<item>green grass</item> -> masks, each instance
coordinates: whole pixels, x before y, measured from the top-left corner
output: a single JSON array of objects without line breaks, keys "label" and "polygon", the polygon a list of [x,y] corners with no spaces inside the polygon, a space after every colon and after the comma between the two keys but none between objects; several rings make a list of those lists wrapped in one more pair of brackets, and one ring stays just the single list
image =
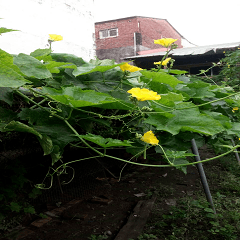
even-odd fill
[{"label": "green grass", "polygon": [[[152,234],[160,239],[173,240],[204,240],[213,239],[232,240],[240,238],[240,168],[233,155],[224,158],[219,161],[216,161],[204,164],[204,168],[210,188],[214,204],[217,214],[215,215],[213,211],[209,206],[204,193],[202,189],[194,192],[194,196],[187,196],[177,199],[177,204],[166,211],[156,202],[150,218],[149,219],[145,227],[143,235],[149,236]],[[171,193],[172,195],[172,191],[166,191],[164,197]],[[145,240],[149,238],[141,238]],[[163,189],[157,189],[157,191],[161,190]]]}]

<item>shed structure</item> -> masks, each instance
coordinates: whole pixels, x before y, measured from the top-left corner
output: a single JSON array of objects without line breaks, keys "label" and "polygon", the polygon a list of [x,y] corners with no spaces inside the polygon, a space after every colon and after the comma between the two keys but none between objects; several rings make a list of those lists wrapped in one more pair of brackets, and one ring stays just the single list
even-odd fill
[{"label": "shed structure", "polygon": [[[170,52],[170,57],[175,60],[174,64],[174,68],[187,71],[191,74],[198,74],[200,70],[205,70],[212,66],[212,63],[218,63],[221,59],[225,57],[225,51],[232,51],[238,49],[240,46],[240,42],[236,42],[234,43],[230,43],[213,45],[193,47],[185,48],[175,49]],[[134,64],[139,67],[144,69],[148,69],[155,68],[154,62],[159,62],[165,54],[165,50],[160,52],[157,52],[149,54],[136,56],[126,57],[125,60],[129,61],[134,59]],[[211,73],[211,75],[218,74],[219,69],[214,68]]]}]

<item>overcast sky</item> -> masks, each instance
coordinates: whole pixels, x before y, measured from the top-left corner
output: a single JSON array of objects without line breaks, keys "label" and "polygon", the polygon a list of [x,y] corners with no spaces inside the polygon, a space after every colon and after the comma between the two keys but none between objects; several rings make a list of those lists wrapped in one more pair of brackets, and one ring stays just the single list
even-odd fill
[{"label": "overcast sky", "polygon": [[240,0],[230,0],[226,1],[216,0],[171,0],[167,1],[155,0],[148,0],[144,1],[142,0],[94,0],[95,4],[95,8],[94,12],[95,16],[95,21],[97,22],[121,18],[133,16],[140,16],[167,19],[170,24],[185,38],[192,43],[200,46],[225,43],[240,42]]}]

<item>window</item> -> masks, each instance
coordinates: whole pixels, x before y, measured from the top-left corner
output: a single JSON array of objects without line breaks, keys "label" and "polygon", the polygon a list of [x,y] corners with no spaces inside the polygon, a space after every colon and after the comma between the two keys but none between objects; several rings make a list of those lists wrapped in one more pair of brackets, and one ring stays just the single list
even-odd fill
[{"label": "window", "polygon": [[112,29],[101,30],[100,29],[99,34],[100,39],[112,37],[114,37],[118,36],[118,28],[114,28]]}]

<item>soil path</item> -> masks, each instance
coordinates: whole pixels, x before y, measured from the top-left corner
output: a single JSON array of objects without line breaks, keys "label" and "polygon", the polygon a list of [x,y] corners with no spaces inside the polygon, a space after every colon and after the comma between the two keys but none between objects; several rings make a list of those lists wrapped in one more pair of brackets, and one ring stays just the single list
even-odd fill
[{"label": "soil path", "polygon": [[111,189],[99,196],[93,196],[88,199],[81,199],[71,206],[61,211],[57,211],[46,209],[46,211],[50,212],[49,221],[42,225],[31,224],[26,226],[25,233],[27,233],[24,238],[24,233],[17,239],[26,240],[88,240],[91,235],[107,235],[109,240],[114,240],[120,230],[126,223],[133,210],[139,201],[151,199],[154,193],[163,200],[160,202],[162,209],[167,209],[176,203],[176,199],[187,194],[191,195],[195,190],[201,188],[201,184],[196,167],[188,167],[188,174],[186,175],[182,172],[174,168],[155,168],[132,166],[119,182],[114,179],[107,179]]}]

